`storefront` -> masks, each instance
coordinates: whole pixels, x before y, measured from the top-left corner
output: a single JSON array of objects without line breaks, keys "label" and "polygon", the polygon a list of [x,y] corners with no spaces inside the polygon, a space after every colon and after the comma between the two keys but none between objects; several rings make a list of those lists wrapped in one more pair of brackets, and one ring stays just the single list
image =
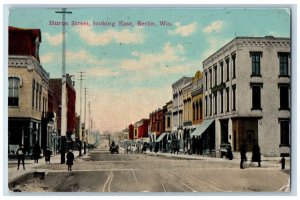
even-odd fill
[{"label": "storefront", "polygon": [[200,155],[205,154],[203,155],[208,155],[215,156],[215,126],[214,119],[206,119],[208,120],[204,120],[201,124],[196,126],[194,130],[191,134],[192,146],[192,153]]}]

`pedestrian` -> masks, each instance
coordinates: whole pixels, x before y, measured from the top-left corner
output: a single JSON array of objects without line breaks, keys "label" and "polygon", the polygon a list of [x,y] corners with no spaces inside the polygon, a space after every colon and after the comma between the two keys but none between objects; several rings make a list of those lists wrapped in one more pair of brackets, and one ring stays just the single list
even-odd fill
[{"label": "pedestrian", "polygon": [[195,154],[196,154],[196,140],[194,135],[192,138],[192,153]]},{"label": "pedestrian", "polygon": [[35,163],[38,163],[39,157],[40,157],[41,149],[38,143],[36,142],[33,148],[33,152],[34,160]]},{"label": "pedestrian", "polygon": [[227,152],[226,157],[227,158],[230,160],[234,159],[233,158],[232,149],[230,142],[228,142],[228,144],[226,148]]},{"label": "pedestrian", "polygon": [[44,150],[45,161],[47,165],[47,161],[50,165],[50,160],[51,152],[49,147],[45,147],[47,148]]},{"label": "pedestrian", "polygon": [[253,145],[252,159],[251,162],[258,162],[258,167],[261,167],[261,159],[260,148],[258,144],[257,143],[256,141]]},{"label": "pedestrian", "polygon": [[243,164],[244,161],[247,161],[246,153],[247,149],[246,151],[246,146],[244,142],[242,142],[242,144],[240,146],[240,152],[241,158],[240,165],[240,169],[244,169]]},{"label": "pedestrian", "polygon": [[25,157],[25,150],[23,145],[19,145],[19,147],[17,151],[18,166],[17,170],[19,170],[19,166],[21,161],[22,161],[23,169],[24,171],[25,169],[25,165],[24,161]]},{"label": "pedestrian", "polygon": [[72,151],[72,149],[69,149],[66,158],[67,156],[67,160],[66,163],[68,166],[68,171],[72,171],[72,167],[74,159],[74,155]]},{"label": "pedestrian", "polygon": [[200,155],[200,139],[201,138],[197,137],[196,142],[196,149],[197,155]]},{"label": "pedestrian", "polygon": [[79,156],[81,156],[81,155],[82,151],[81,153],[82,149],[82,142],[80,141],[78,141],[78,146]]}]

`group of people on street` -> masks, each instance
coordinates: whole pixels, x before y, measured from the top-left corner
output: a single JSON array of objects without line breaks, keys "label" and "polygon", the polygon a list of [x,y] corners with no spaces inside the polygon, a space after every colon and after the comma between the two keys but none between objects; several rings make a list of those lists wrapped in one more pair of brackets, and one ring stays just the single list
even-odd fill
[{"label": "group of people on street", "polygon": [[[26,152],[23,144],[21,144],[17,150],[17,153],[16,151],[18,161],[17,170],[19,170],[20,165],[22,162],[23,170],[25,170],[25,164],[24,159],[25,161],[25,156]],[[38,163],[40,157],[41,151],[41,149],[38,143],[36,143],[33,148],[33,155],[34,163]],[[74,155],[71,148],[69,150],[66,157],[67,157],[67,159],[66,163],[68,166],[68,171],[72,171],[72,167],[74,160]],[[50,164],[51,152],[50,148],[48,147],[46,147],[44,151],[45,163],[48,164],[46,163]]]},{"label": "group of people on street", "polygon": [[[253,145],[252,156],[251,162],[258,162],[258,167],[261,167],[261,158],[260,149],[259,145],[255,142]],[[246,142],[242,142],[242,144],[240,146],[240,152],[241,158],[240,165],[240,169],[244,169],[244,164],[242,164],[246,161],[247,161],[246,153],[247,151],[247,147],[245,143]]]},{"label": "group of people on street", "polygon": [[[253,145],[252,155],[251,164],[252,162],[256,162],[258,163],[258,167],[261,167],[261,159],[260,148],[256,141]],[[244,162],[247,161],[246,152],[247,154],[247,147],[245,143],[246,142],[242,142],[240,146],[240,154],[241,158],[240,163],[240,169],[244,169]],[[226,148],[227,149],[226,158],[230,160],[234,159],[233,158],[232,149],[230,142],[228,142],[228,144]]]}]

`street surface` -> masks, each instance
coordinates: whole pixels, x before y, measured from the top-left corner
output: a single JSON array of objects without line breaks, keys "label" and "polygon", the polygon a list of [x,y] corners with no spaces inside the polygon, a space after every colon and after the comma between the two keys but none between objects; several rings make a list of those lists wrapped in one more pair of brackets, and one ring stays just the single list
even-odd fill
[{"label": "street surface", "polygon": [[[250,165],[250,161],[246,163],[246,169],[239,169],[239,159],[235,159],[231,161],[219,158],[209,158],[200,156],[196,159],[190,156],[182,157],[171,156],[167,153],[168,156],[158,155],[154,153],[147,152],[147,154],[125,154],[120,151],[120,154],[112,154],[107,151],[94,150],[76,159],[71,172],[67,172],[67,165],[58,163],[48,164],[42,164],[35,168],[35,173],[30,173],[10,183],[10,191],[35,192],[284,192],[289,191],[289,186],[290,170],[281,170],[274,161],[262,162],[262,167],[257,167],[257,162]],[[9,167],[14,166],[11,163]]]}]

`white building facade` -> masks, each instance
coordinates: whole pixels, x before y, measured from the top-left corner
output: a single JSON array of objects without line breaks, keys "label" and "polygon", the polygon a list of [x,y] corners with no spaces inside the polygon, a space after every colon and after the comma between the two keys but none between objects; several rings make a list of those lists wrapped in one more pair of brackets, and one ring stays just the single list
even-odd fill
[{"label": "white building facade", "polygon": [[172,128],[172,132],[175,133],[175,137],[180,140],[180,148],[183,148],[183,111],[184,107],[183,98],[183,89],[186,85],[191,83],[192,79],[192,77],[183,77],[177,81],[173,84],[172,83],[173,101],[172,109],[173,113],[173,117],[172,124],[173,122]]},{"label": "white building facade", "polygon": [[265,37],[237,37],[222,48],[213,54],[203,62],[204,77],[203,81],[204,101],[204,115],[205,119],[215,119],[215,145],[216,156],[220,156],[220,148],[222,144],[231,143],[234,151],[238,151],[240,143],[245,142],[247,146],[247,150],[251,151],[254,143],[258,143],[261,149],[261,153],[266,156],[278,156],[282,153],[289,153],[290,145],[290,74],[291,70],[290,63],[290,38],[277,38],[270,36]]}]

